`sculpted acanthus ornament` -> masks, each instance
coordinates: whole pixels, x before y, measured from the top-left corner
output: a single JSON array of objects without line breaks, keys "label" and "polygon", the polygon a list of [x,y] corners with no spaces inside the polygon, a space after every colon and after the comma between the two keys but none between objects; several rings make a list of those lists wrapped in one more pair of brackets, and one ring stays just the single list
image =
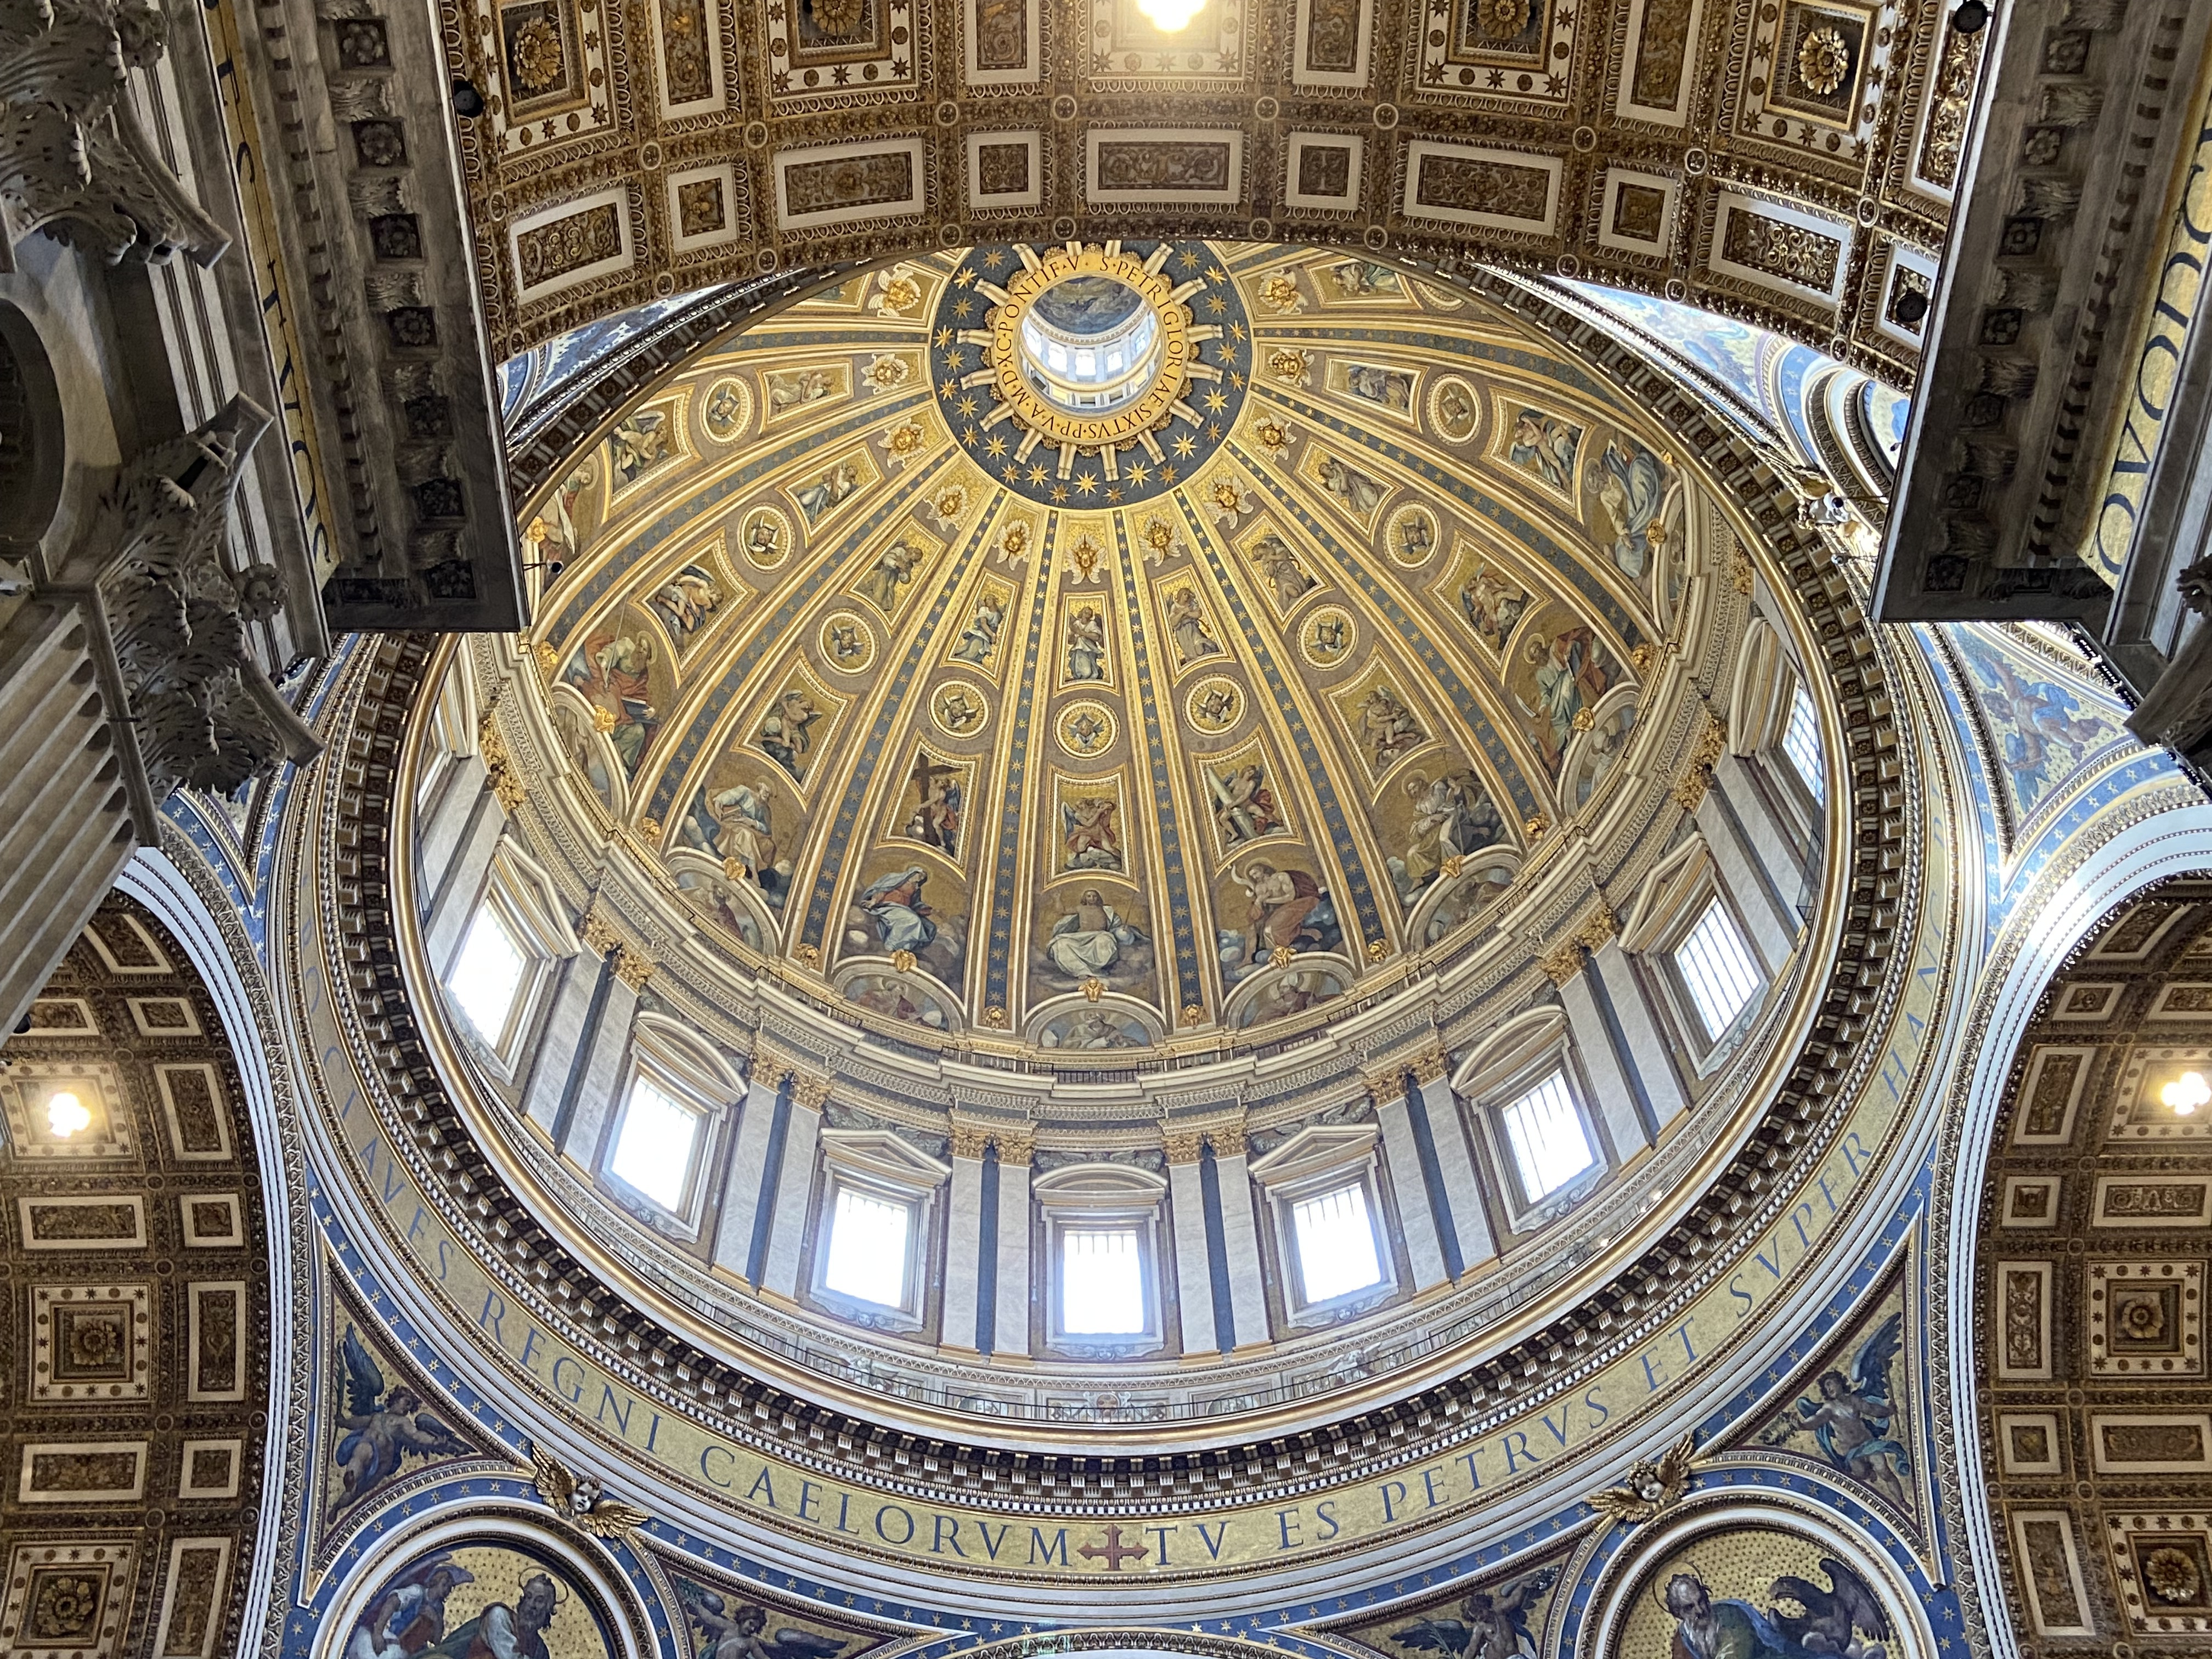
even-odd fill
[{"label": "sculpted acanthus ornament", "polygon": [[66,241],[78,237],[112,263],[131,252],[158,263],[181,248],[202,264],[212,264],[229,240],[161,161],[126,100],[129,73],[157,64],[166,48],[166,14],[151,0],[0,0],[0,257],[23,236],[42,228]]},{"label": "sculpted acanthus ornament", "polygon": [[275,614],[281,603],[275,570],[257,564],[234,574],[227,565],[234,492],[246,454],[271,417],[240,395],[198,428],[147,452],[124,469],[101,498],[91,543],[103,558],[100,583],[137,739],[156,799],[185,785],[226,793],[284,757],[303,763],[320,751],[320,742],[290,708],[247,651],[247,627]]}]

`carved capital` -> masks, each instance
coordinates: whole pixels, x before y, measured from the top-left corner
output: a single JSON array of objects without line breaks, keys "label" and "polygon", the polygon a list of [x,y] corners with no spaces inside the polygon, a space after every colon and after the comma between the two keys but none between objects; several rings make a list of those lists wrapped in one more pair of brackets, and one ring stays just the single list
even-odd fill
[{"label": "carved capital", "polygon": [[1028,1165],[1034,1160],[1036,1146],[1034,1136],[1027,1132],[1000,1129],[993,1132],[991,1140],[996,1147],[1001,1165]]},{"label": "carved capital", "polygon": [[[249,652],[251,624],[271,613],[272,591],[265,568],[228,568],[234,494],[247,454],[272,417],[240,395],[192,432],[151,448],[121,470],[99,501],[92,544],[110,550],[100,584],[135,739],[156,799],[187,785],[226,793],[286,757],[302,763],[320,752],[320,742],[278,694]],[[0,103],[0,137],[20,106]],[[6,59],[9,32],[0,26],[0,62]]]},{"label": "carved capital", "polygon": [[1362,1073],[1362,1083],[1372,1103],[1378,1109],[1401,1102],[1406,1098],[1405,1068],[1401,1066],[1389,1066],[1366,1070]]},{"label": "carved capital", "polygon": [[1164,1139],[1166,1158],[1170,1165],[1188,1165],[1201,1161],[1206,1138],[1204,1132],[1190,1129],[1175,1129],[1164,1133]]},{"label": "carved capital", "polygon": [[643,989],[653,970],[654,964],[651,957],[635,946],[624,945],[616,951],[613,959],[613,971],[617,979],[635,992]]},{"label": "carved capital", "polygon": [[1417,1084],[1426,1085],[1445,1078],[1449,1071],[1448,1060],[1440,1045],[1431,1044],[1406,1061],[1406,1068],[1412,1072]]},{"label": "carved capital", "polygon": [[603,957],[619,950],[623,942],[623,935],[599,909],[594,908],[586,915],[579,932],[584,946],[595,955]]},{"label": "carved capital", "polygon": [[827,1105],[832,1085],[830,1078],[795,1069],[791,1073],[793,1104],[801,1109],[818,1113]]},{"label": "carved capital", "polygon": [[1217,1158],[1243,1157],[1247,1152],[1246,1129],[1243,1119],[1208,1126],[1205,1134]]},{"label": "carved capital", "polygon": [[222,257],[229,240],[161,161],[126,97],[129,70],[153,67],[166,52],[167,20],[160,6],[87,0],[0,0],[0,60],[9,70],[0,88],[0,234],[9,246],[36,229],[86,246],[112,264],[131,253],[150,263],[162,263],[181,248],[204,266]]},{"label": "carved capital", "polygon": [[975,1123],[955,1117],[951,1121],[949,1138],[951,1157],[979,1161],[982,1159],[992,1140],[990,1126]]},{"label": "carved capital", "polygon": [[1726,732],[1721,722],[1708,709],[1704,715],[1705,724],[1692,746],[1685,772],[1673,791],[1674,798],[1685,811],[1694,813],[1714,781],[1714,769],[1726,750]]},{"label": "carved capital", "polygon": [[1561,986],[1578,975],[1582,969],[1583,946],[1578,939],[1570,938],[1540,957],[1539,966],[1554,987]]}]

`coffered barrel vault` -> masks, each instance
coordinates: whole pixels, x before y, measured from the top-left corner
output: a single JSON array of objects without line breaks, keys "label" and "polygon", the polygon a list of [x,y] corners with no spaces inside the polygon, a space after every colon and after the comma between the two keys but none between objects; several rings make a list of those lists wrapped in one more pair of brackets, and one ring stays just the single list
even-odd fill
[{"label": "coffered barrel vault", "polygon": [[489,109],[459,125],[491,340],[505,354],[660,295],[780,269],[890,258],[970,241],[1222,234],[1327,242],[1455,267],[1474,258],[1666,294],[1763,323],[1905,383],[1917,365],[1920,325],[1961,167],[1981,36],[1950,28],[1945,6],[1832,0],[1211,0],[1182,31],[1164,33],[1128,0],[477,0],[445,9],[456,70],[475,78]]}]

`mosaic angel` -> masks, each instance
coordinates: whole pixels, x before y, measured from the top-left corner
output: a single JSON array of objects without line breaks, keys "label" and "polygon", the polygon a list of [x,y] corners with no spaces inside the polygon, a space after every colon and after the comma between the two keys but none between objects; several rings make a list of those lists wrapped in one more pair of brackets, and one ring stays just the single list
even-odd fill
[{"label": "mosaic angel", "polygon": [[[1317,585],[1314,578],[1305,570],[1296,552],[1283,538],[1271,531],[1260,537],[1252,545],[1253,559],[1272,587],[1278,608],[1287,611]],[[1324,470],[1335,464],[1333,460],[1323,462]]]},{"label": "mosaic angel", "polygon": [[971,618],[958,637],[950,654],[952,660],[988,668],[995,654],[1005,619],[1005,602],[998,594],[987,589],[976,598]]},{"label": "mosaic angel", "polygon": [[725,599],[720,585],[708,571],[692,564],[678,571],[655,591],[648,604],[666,626],[680,646],[705,627]]},{"label": "mosaic angel", "polygon": [[1318,480],[1325,492],[1333,496],[1356,516],[1364,519],[1374,513],[1389,491],[1379,480],[1334,456],[1323,456],[1318,465]]},{"label": "mosaic angel", "polygon": [[850,1643],[792,1627],[779,1627],[769,1640],[766,1635],[768,1614],[760,1605],[734,1601],[682,1579],[676,1580],[678,1595],[695,1635],[699,1659],[833,1659]]},{"label": "mosaic angel", "polygon": [[762,720],[755,738],[759,745],[796,781],[804,782],[812,744],[811,727],[822,719],[821,711],[804,690],[793,686],[781,693]]},{"label": "mosaic angel", "polygon": [[1523,1575],[1492,1589],[1474,1590],[1462,1601],[1458,1620],[1426,1619],[1389,1633],[1390,1642],[1402,1648],[1460,1659],[1534,1659],[1537,1652],[1536,1638],[1528,1624],[1530,1609],[1557,1579],[1558,1568],[1547,1566]]},{"label": "mosaic angel", "polygon": [[1069,799],[1061,803],[1064,869],[1121,871],[1125,867],[1118,826],[1118,801],[1109,794]]},{"label": "mosaic angel", "polygon": [[1903,1511],[1911,1508],[1903,1480],[1912,1473],[1907,1449],[1892,1433],[1892,1423],[1901,1413],[1894,1403],[1893,1368],[1902,1346],[1902,1313],[1893,1313],[1859,1345],[1852,1358],[1849,1378],[1838,1370],[1825,1370],[1816,1380],[1815,1392],[1794,1402],[1795,1420],[1778,1421],[1763,1437],[1771,1444],[1782,1444],[1801,1435],[1810,1434],[1832,1467],[1869,1484]]},{"label": "mosaic angel", "polygon": [[1456,595],[1462,609],[1478,636],[1494,653],[1503,653],[1506,643],[1530,602],[1528,593],[1485,563],[1478,563],[1468,574]]},{"label": "mosaic angel", "polygon": [[1398,756],[1426,742],[1426,733],[1420,722],[1388,684],[1376,684],[1367,692],[1357,712],[1358,735],[1379,771]]},{"label": "mosaic angel", "polygon": [[382,1370],[353,1328],[349,1328],[340,1346],[345,1372],[343,1407],[336,1420],[344,1432],[335,1451],[338,1491],[328,1510],[331,1521],[368,1498],[395,1476],[409,1456],[467,1456],[473,1449],[424,1407],[421,1395],[404,1382],[387,1389]]},{"label": "mosaic angel", "polygon": [[1095,682],[1105,679],[1105,629],[1103,611],[1096,605],[1083,605],[1071,613],[1066,622],[1064,651],[1064,679],[1070,682]]},{"label": "mosaic angel", "polygon": [[857,591],[887,617],[895,615],[902,595],[923,562],[924,554],[902,538],[883,550],[860,580]]},{"label": "mosaic angel", "polygon": [[1186,584],[1177,586],[1167,594],[1164,612],[1168,631],[1176,647],[1179,668],[1210,656],[1224,654],[1224,647],[1215,639],[1193,586]]},{"label": "mosaic angel", "polygon": [[795,490],[793,497],[810,525],[817,523],[830,512],[852,496],[860,486],[860,471],[851,461],[839,462],[826,470],[817,481]]}]

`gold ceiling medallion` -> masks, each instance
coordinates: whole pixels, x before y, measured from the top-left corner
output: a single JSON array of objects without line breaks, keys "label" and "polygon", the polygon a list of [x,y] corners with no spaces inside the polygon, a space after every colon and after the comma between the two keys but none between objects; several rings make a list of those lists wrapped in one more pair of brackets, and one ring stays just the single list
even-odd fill
[{"label": "gold ceiling medallion", "polygon": [[[1184,402],[1192,379],[1217,380],[1218,371],[1197,360],[1196,344],[1218,336],[1218,327],[1194,325],[1186,299],[1206,286],[1201,279],[1178,286],[1163,269],[1173,250],[1164,243],[1146,259],[1114,246],[1018,250],[1024,263],[1002,288],[983,282],[976,287],[995,304],[985,349],[985,364],[1000,404],[1021,427],[1066,450],[1120,449],[1140,443],[1160,459],[1155,433],[1179,412],[1194,426],[1200,418]],[[1086,325],[1101,315],[1110,319],[1110,326],[1094,331]],[[1081,311],[1065,303],[1071,295],[1084,305]]]},{"label": "gold ceiling medallion", "polygon": [[1797,54],[1796,69],[1800,83],[1814,94],[1824,96],[1835,93],[1844,83],[1850,66],[1850,51],[1841,33],[1833,27],[1820,27],[1805,36]]}]

